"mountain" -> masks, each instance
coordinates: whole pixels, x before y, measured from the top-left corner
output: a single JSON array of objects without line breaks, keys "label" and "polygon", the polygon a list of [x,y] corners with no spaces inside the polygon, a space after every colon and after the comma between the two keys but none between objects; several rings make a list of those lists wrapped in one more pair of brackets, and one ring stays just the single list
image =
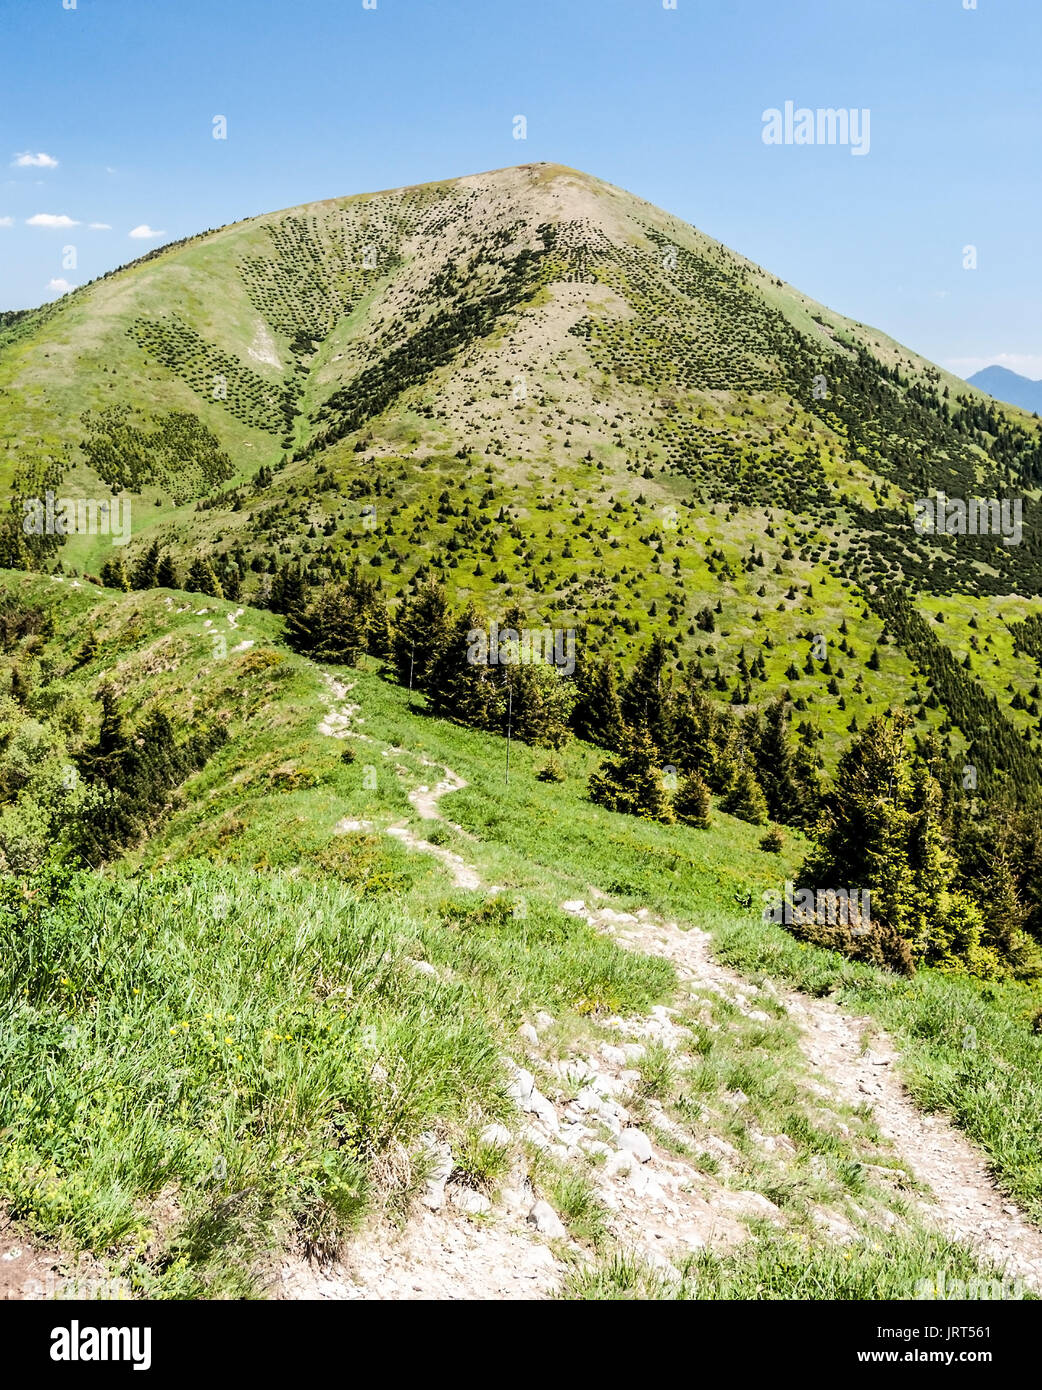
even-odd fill
[{"label": "mountain", "polygon": [[[1042,561],[1034,518],[1042,466],[1041,427],[863,325],[842,318],[670,215],[582,173],[544,164],[317,204],[252,219],[163,248],[42,309],[0,316],[0,875],[1,1300],[66,1267],[107,1298],[306,1297],[830,1298],[1015,1297],[1042,1290],[1039,1049],[1042,1014]],[[1023,503],[1023,533],[935,533],[912,524],[927,497]],[[575,669],[468,659],[492,623],[565,632]],[[100,526],[99,503],[117,498],[118,534]],[[85,532],[54,529],[78,498]]]},{"label": "mountain", "polygon": [[[359,562],[393,604],[429,573],[494,617],[517,605],[537,622],[583,627],[586,647],[629,664],[655,631],[665,634],[672,663],[693,663],[737,709],[787,688],[826,765],[873,709],[897,701],[988,772],[1037,783],[1038,702],[1019,698],[1042,678],[1032,624],[1042,587],[1042,553],[1031,515],[1042,475],[1042,426],[992,401],[875,330],[839,316],[710,238],[637,197],[573,169],[539,164],[303,206],[237,223],[164,248],[43,308],[0,320],[0,475],[13,500],[0,551],[8,565],[95,575],[117,555],[131,575],[151,545],[169,554],[179,577],[202,555],[228,596],[264,607],[296,564],[313,585]],[[1023,498],[1028,516],[1019,545],[992,535],[920,534],[912,524],[914,501],[934,494]],[[24,535],[25,498],[130,494],[131,543],[115,549],[109,536]],[[819,635],[830,656],[810,657]]]},{"label": "mountain", "polygon": [[996,364],[979,371],[967,379],[970,384],[987,393],[999,401],[1007,403],[1036,414],[1042,414],[1042,380],[1033,380]]}]

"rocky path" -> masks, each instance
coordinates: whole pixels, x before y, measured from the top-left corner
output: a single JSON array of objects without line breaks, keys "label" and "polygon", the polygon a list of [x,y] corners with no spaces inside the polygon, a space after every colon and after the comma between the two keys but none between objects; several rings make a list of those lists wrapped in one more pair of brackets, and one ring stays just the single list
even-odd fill
[{"label": "rocky path", "polygon": [[[896,1067],[895,1045],[868,1020],[845,1013],[833,1003],[766,985],[756,986],[715,960],[708,933],[662,920],[646,909],[637,914],[619,912],[606,905],[574,901],[560,905],[631,950],[667,957],[675,966],[681,986],[720,991],[749,1012],[761,987],[782,1003],[799,1026],[802,1049],[825,1094],[852,1106],[869,1104],[878,1128],[926,1191],[919,1204],[923,1218],[952,1239],[970,1244],[982,1258],[1038,1292],[1042,1292],[1042,1234],[995,1185],[980,1152],[943,1117],[920,1113],[904,1089]],[[626,1194],[601,1191],[616,1214],[615,1232],[652,1263],[668,1268],[670,1246],[726,1242],[739,1236],[729,1213],[768,1215],[758,1194],[708,1194],[706,1177],[662,1155],[646,1154],[642,1136],[640,1159],[658,1161],[654,1179],[634,1157],[608,1160],[612,1175],[643,1174]],[[599,1120],[625,1109],[610,1097],[633,1080],[624,1051],[619,1051],[605,1068],[603,1057],[591,1059],[590,1071],[610,1093],[606,1096],[593,1090],[585,1099]],[[421,838],[404,825],[388,829],[413,849],[434,854],[445,863],[458,887],[477,890],[483,884],[478,870],[458,855]],[[417,788],[409,797],[422,819],[442,819],[439,799],[467,784],[447,766],[436,785]],[[543,1114],[544,1140],[568,1154],[569,1144],[559,1142],[562,1117],[555,1124]],[[669,1030],[669,1010],[635,1025],[635,1033]],[[573,1105],[563,1123],[581,1126],[585,1111]]]}]

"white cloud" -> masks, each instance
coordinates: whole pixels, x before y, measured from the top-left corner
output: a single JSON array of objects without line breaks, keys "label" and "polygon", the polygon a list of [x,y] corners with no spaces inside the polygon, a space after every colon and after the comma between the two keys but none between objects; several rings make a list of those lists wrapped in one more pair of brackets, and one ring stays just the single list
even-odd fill
[{"label": "white cloud", "polygon": [[997,353],[985,356],[946,359],[944,364],[950,370],[964,379],[987,366],[998,365],[1034,380],[1042,379],[1042,354]]},{"label": "white cloud", "polygon": [[26,220],[29,226],[49,228],[71,228],[81,224],[65,215],[57,215],[40,213]]},{"label": "white cloud", "polygon": [[75,287],[69,282],[63,278],[52,278],[48,283],[47,290],[53,293],[63,295],[67,293]]},{"label": "white cloud", "polygon": [[143,224],[131,230],[129,236],[135,239],[153,239],[165,235],[165,232],[153,230],[148,224]]},{"label": "white cloud", "polygon": [[13,226],[14,220],[11,216],[0,217],[0,227],[9,227]]},{"label": "white cloud", "polygon": [[89,230],[110,230],[112,229],[111,225],[98,222],[93,222],[89,224]]},{"label": "white cloud", "polygon": [[31,167],[52,169],[58,167],[58,161],[47,153],[22,152],[15,155],[11,167]]}]

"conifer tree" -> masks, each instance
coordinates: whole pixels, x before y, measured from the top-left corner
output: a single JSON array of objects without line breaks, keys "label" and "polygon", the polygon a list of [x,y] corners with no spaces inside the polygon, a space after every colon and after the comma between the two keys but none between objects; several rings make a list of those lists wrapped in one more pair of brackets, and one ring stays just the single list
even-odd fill
[{"label": "conifer tree", "polygon": [[681,781],[673,800],[673,809],[678,820],[689,826],[697,828],[708,828],[711,822],[711,802],[709,788],[699,773],[695,771],[690,773]]},{"label": "conifer tree", "polygon": [[444,587],[432,578],[424,582],[413,596],[400,605],[394,625],[393,658],[399,683],[421,690],[426,689],[430,672],[448,644],[452,630],[452,617]]},{"label": "conifer tree", "polygon": [[174,562],[169,554],[164,554],[160,560],[157,568],[156,579],[156,587],[175,589],[179,588],[179,576]]},{"label": "conifer tree", "polygon": [[720,803],[722,810],[752,825],[761,826],[766,824],[768,820],[767,803],[754,771],[747,759],[741,759],[733,782]]},{"label": "conifer tree", "polygon": [[130,580],[122,557],[118,556],[102,564],[100,574],[101,582],[106,587],[129,592],[131,588]]},{"label": "conifer tree", "polygon": [[664,788],[662,767],[658,764],[656,751],[646,727],[627,732],[619,755],[604,762],[599,770],[591,776],[589,785],[590,799],[610,809],[646,819],[670,823],[675,819],[669,798]]},{"label": "conifer tree", "polygon": [[158,542],[153,542],[141,556],[133,571],[131,579],[131,585],[134,590],[146,590],[157,587],[160,550]]},{"label": "conifer tree", "polygon": [[204,557],[197,557],[193,562],[189,570],[184,587],[187,592],[201,593],[216,598],[223,598],[223,592],[219,581],[210,561]]}]

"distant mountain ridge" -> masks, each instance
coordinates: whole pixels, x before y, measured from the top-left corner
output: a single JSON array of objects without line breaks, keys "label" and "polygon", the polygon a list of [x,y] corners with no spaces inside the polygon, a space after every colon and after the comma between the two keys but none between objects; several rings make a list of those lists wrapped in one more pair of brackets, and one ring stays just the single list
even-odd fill
[{"label": "distant mountain ridge", "polygon": [[1034,380],[998,365],[991,365],[966,378],[970,384],[986,392],[999,401],[1016,406],[1034,413],[1042,414],[1042,380]]}]

